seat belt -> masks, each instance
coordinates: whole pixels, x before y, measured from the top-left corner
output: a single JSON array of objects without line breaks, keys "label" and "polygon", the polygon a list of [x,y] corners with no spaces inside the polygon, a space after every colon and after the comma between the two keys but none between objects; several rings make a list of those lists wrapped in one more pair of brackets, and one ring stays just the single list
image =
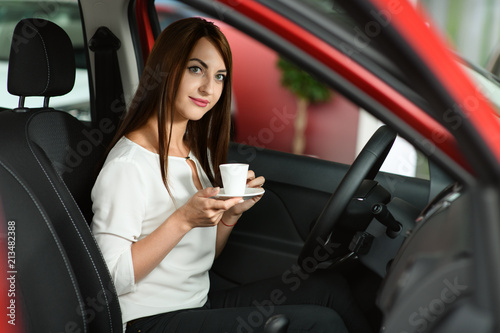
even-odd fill
[{"label": "seat belt", "polygon": [[122,83],[118,60],[117,51],[121,46],[120,40],[106,27],[100,27],[89,41],[89,49],[94,52],[95,80],[95,94],[96,106],[92,114],[93,127],[99,129],[103,135],[103,142],[106,147],[113,137],[117,129],[119,123],[125,113],[125,103]]}]

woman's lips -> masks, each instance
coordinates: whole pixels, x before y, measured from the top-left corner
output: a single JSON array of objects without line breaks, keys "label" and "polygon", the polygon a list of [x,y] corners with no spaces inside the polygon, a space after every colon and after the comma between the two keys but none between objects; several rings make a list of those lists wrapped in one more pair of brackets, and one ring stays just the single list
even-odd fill
[{"label": "woman's lips", "polygon": [[200,99],[191,97],[189,97],[193,102],[195,104],[200,107],[206,107],[209,103],[209,101],[204,99]]}]

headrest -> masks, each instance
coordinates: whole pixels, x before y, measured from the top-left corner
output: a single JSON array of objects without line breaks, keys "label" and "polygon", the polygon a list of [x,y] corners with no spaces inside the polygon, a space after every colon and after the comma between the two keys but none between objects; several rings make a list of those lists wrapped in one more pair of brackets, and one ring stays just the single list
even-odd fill
[{"label": "headrest", "polygon": [[75,79],[75,61],[73,47],[70,39],[64,30],[55,24],[47,20],[30,18],[21,20],[15,28],[12,41],[9,61],[8,82],[8,93],[19,96],[43,96],[47,97],[64,95],[72,90]]}]

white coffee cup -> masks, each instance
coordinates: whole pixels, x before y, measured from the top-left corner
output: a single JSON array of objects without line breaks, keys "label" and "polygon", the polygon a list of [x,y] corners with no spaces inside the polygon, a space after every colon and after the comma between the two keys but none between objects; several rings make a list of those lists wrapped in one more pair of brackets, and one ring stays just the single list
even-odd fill
[{"label": "white coffee cup", "polygon": [[225,164],[221,164],[220,167],[222,181],[224,190],[224,194],[228,195],[241,196],[245,194],[247,175],[249,165],[240,163],[229,163]]}]

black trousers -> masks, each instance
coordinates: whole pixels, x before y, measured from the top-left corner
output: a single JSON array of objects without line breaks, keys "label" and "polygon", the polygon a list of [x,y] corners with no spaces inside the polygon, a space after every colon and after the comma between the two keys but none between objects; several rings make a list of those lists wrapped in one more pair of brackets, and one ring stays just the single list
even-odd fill
[{"label": "black trousers", "polygon": [[279,314],[285,315],[291,321],[287,332],[329,332],[338,333],[351,332],[358,333],[371,332],[369,326],[354,301],[348,285],[342,276],[328,271],[318,271],[313,274],[308,274],[301,272],[285,277],[278,277],[254,283],[225,290],[210,292],[207,304],[201,308],[181,310],[139,319],[127,326],[127,333],[166,332],[192,333],[196,332],[211,333],[252,333],[263,332],[265,323],[270,317]]}]

